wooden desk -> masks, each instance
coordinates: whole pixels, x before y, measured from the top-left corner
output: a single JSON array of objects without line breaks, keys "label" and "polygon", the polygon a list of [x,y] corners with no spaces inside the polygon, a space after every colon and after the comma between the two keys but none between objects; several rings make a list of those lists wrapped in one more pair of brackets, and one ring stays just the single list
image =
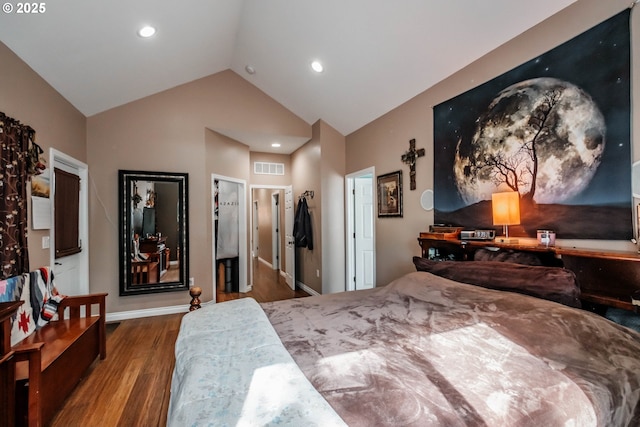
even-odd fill
[{"label": "wooden desk", "polygon": [[166,247],[166,238],[165,236],[155,239],[141,239],[139,249],[141,253],[147,253],[151,255],[151,259],[159,263],[159,272],[163,272],[169,268],[170,253],[170,249]]},{"label": "wooden desk", "polygon": [[581,291],[581,298],[583,302],[633,311],[638,311],[638,306],[634,306],[631,301],[631,295],[636,291],[640,290],[640,255],[635,252],[597,250],[525,244],[510,244],[491,241],[463,241],[455,239],[435,239],[427,238],[422,233],[418,240],[422,250],[422,256],[426,258],[448,259],[464,261],[473,259],[475,251],[480,248],[495,248],[499,250],[509,250],[536,254],[543,264],[549,266],[561,266],[575,272]]},{"label": "wooden desk", "polygon": [[153,259],[147,260],[132,260],[132,284],[137,284],[158,283],[160,280],[160,271],[158,267],[159,262]]}]

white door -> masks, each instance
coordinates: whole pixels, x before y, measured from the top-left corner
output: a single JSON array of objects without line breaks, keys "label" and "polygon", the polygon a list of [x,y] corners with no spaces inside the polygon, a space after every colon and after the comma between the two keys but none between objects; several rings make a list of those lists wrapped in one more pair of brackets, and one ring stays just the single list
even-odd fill
[{"label": "white door", "polygon": [[375,287],[376,280],[375,275],[375,187],[374,182],[375,168],[371,167],[350,174],[345,177],[345,206],[346,216],[345,220],[346,264],[346,290],[351,291],[357,289],[363,289]]},{"label": "white door", "polygon": [[62,153],[52,149],[50,156],[52,166],[51,171],[52,176],[50,181],[52,212],[52,224],[55,224],[55,168],[80,176],[79,211],[79,238],[82,252],[60,258],[55,259],[55,226],[51,228],[51,245],[50,252],[51,264],[56,286],[59,292],[66,295],[79,295],[89,293],[88,262],[88,205],[87,188],[88,172],[87,165]]},{"label": "white door", "polygon": [[271,207],[272,229],[272,269],[276,270],[281,268],[280,261],[280,210],[279,201],[280,199],[279,192],[275,192],[271,194]]},{"label": "white door", "polygon": [[259,256],[259,211],[258,202],[254,200],[253,205],[253,216],[252,220],[253,226],[253,231],[252,235],[253,239],[253,253],[252,255],[254,258]]},{"label": "white door", "polygon": [[285,276],[286,282],[293,291],[296,285],[295,278],[295,240],[293,236],[294,219],[295,215],[294,208],[294,200],[292,186],[287,186],[285,189],[285,239],[286,243],[285,252],[286,257],[285,264]]},{"label": "white door", "polygon": [[372,177],[356,177],[354,181],[354,187],[355,193],[354,202],[355,224],[354,222],[355,236],[355,289],[366,289],[375,287],[375,269],[374,214],[373,191],[373,181]]}]

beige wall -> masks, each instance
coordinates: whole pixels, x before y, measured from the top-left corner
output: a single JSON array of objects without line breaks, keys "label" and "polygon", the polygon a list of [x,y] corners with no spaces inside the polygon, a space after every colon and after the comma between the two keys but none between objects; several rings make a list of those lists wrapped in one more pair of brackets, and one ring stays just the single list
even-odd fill
[{"label": "beige wall", "polygon": [[296,261],[298,265],[297,280],[308,286],[317,292],[322,294],[345,291],[344,205],[345,137],[320,119],[312,127],[312,137],[310,141],[292,154],[292,166],[293,190],[297,209],[299,195],[308,190],[314,191],[314,198],[307,197],[312,226],[313,240],[313,251],[306,248],[298,248]]},{"label": "beige wall", "polygon": [[346,291],[345,264],[345,219],[344,215],[345,209],[344,181],[346,160],[345,155],[345,137],[325,122],[320,121],[313,126],[320,126],[321,146],[321,164],[320,168],[321,184],[321,201],[322,219],[321,223],[322,241],[322,294]]},{"label": "beige wall", "polygon": [[322,281],[318,274],[322,269],[321,235],[319,227],[321,223],[322,214],[321,209],[321,201],[322,197],[320,172],[321,162],[320,128],[317,122],[312,128],[312,139],[292,154],[292,182],[295,208],[298,208],[298,197],[307,190],[314,191],[314,198],[306,197],[312,225],[313,245],[313,251],[306,248],[296,248],[296,280],[303,283],[318,293],[322,293]]},{"label": "beige wall", "polygon": [[271,204],[271,193],[275,190],[267,189],[254,189],[254,202],[258,202],[258,208],[257,229],[256,231],[254,222],[254,234],[257,231],[258,239],[258,252],[257,256],[264,261],[271,264],[273,255],[272,250],[272,222],[273,214]]},{"label": "beige wall", "polygon": [[[45,150],[44,155],[49,162],[49,148],[54,148],[81,161],[86,163],[86,118],[0,41],[0,111],[24,124],[32,127],[36,132],[36,143]],[[50,264],[49,250],[41,248],[42,237],[50,234],[50,230],[33,230],[29,229],[29,253],[31,269]],[[29,200],[29,219],[31,214],[31,204]]]},{"label": "beige wall", "polygon": [[[250,179],[251,185],[258,186],[284,186],[291,185],[291,156],[289,155],[275,153],[251,152],[250,155]],[[284,164],[284,175],[272,175],[254,174],[254,162],[261,162],[280,163]]]},{"label": "beige wall", "polygon": [[109,292],[108,313],[187,304],[190,298],[187,292],[118,297],[117,169],[130,169],[189,173],[189,218],[190,276],[194,277],[196,285],[203,288],[202,301],[213,300],[211,201],[211,173],[244,180],[249,184],[249,150],[247,146],[222,135],[212,129],[241,130],[254,133],[310,137],[310,126],[262,92],[231,71],[225,71],[90,117],[87,124],[87,155],[90,171],[96,183],[90,202],[91,218],[90,229],[92,249],[90,263],[91,292]]},{"label": "beige wall", "polygon": [[[376,219],[377,284],[382,285],[404,273],[414,270],[410,257],[421,254],[416,239],[420,231],[426,230],[429,224],[433,224],[433,212],[426,212],[420,207],[419,198],[424,189],[433,189],[433,115],[432,110],[434,106],[497,76],[553,48],[616,14],[629,6],[629,2],[625,0],[602,1],[598,0],[581,0],[518,37],[486,55],[445,80],[348,136],[346,152],[347,161],[346,172],[351,173],[371,166],[375,167],[376,175],[402,169],[404,182],[404,217]],[[408,143],[411,138],[416,138],[416,148],[425,148],[427,156],[417,161],[417,191],[409,191],[409,179],[408,168],[400,162],[400,157],[408,148]],[[635,246],[628,242],[616,241],[559,241],[561,245],[612,249],[635,250]],[[640,16],[632,12],[633,62],[637,63],[640,40]],[[633,84],[634,90],[633,99],[638,99],[638,84]],[[632,127],[637,128],[640,117],[634,117]],[[640,143],[636,137],[633,145],[635,154]],[[639,72],[635,71],[632,78],[638,80]]]}]

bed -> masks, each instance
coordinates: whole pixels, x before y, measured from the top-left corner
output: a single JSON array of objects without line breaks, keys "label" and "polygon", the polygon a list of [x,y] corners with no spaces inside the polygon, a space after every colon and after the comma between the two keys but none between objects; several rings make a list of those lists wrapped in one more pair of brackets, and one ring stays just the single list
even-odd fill
[{"label": "bed", "polygon": [[[437,264],[414,260],[419,271],[404,276],[381,288],[258,304],[250,298],[206,306],[184,316],[176,346],[176,359],[168,418],[169,426],[195,425],[450,426],[640,426],[640,334],[573,305],[579,305],[579,289],[571,272],[543,267],[463,263]],[[473,274],[486,266],[485,272],[514,269],[518,274],[511,276]]]}]

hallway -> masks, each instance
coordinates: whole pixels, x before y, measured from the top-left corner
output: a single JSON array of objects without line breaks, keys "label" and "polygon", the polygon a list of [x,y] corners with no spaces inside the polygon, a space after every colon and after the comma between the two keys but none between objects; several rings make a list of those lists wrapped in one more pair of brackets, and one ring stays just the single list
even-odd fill
[{"label": "hallway", "polygon": [[258,258],[254,258],[252,263],[253,265],[253,276],[254,282],[252,291],[245,293],[234,292],[230,293],[224,292],[224,283],[218,284],[217,289],[216,301],[220,302],[247,297],[252,297],[258,302],[268,302],[294,298],[298,298],[310,296],[308,293],[300,289],[291,290],[284,281],[284,278],[280,276],[280,270],[274,270],[264,263],[259,261]]}]

